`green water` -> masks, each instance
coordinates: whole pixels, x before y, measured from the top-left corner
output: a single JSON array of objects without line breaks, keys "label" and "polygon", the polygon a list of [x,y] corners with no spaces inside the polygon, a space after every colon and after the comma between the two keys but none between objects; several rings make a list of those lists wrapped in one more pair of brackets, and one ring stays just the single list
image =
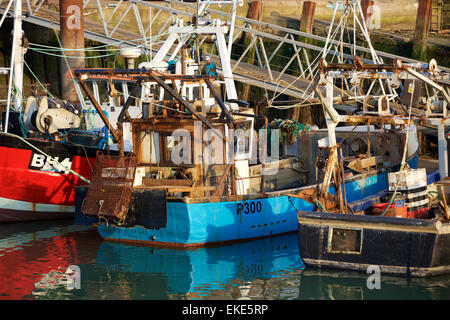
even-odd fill
[{"label": "green water", "polygon": [[[21,299],[51,300],[55,299],[98,300],[122,299],[131,300],[143,299],[174,300],[194,299],[199,300],[224,299],[229,300],[245,299],[308,300],[421,299],[429,300],[450,299],[450,276],[441,276],[424,279],[411,279],[381,275],[381,288],[370,290],[367,286],[368,275],[359,273],[328,271],[305,268],[300,258],[296,234],[292,234],[220,247],[189,250],[178,250],[128,245],[102,241],[96,230],[87,227],[73,226],[70,220],[64,221],[0,224],[0,299]],[[78,266],[81,275],[73,283],[75,288],[70,287],[65,273],[69,265]]]}]

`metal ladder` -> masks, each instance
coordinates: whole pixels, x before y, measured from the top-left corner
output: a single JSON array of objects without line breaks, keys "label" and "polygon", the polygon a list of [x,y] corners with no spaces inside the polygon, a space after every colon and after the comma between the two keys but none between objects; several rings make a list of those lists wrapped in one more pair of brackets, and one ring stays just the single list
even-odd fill
[{"label": "metal ladder", "polygon": [[443,1],[441,0],[433,0],[432,3],[432,8],[430,20],[430,31],[440,31],[442,28],[442,13]]}]

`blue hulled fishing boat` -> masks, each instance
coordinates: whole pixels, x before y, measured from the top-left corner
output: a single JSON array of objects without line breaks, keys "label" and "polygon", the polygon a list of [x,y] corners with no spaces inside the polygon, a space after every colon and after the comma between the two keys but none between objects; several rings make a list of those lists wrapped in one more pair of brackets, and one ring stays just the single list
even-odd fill
[{"label": "blue hulled fishing boat", "polygon": [[[335,208],[340,195],[345,194],[349,201],[373,195],[388,187],[387,174],[398,170],[404,154],[411,167],[417,167],[418,145],[416,127],[397,125],[390,113],[389,103],[396,95],[375,94],[364,100],[364,106],[378,104],[384,110],[382,116],[383,124],[376,127],[355,115],[345,115],[346,120],[357,119],[352,127],[337,125],[340,115],[331,109],[334,93],[342,93],[342,89],[337,90],[321,77],[311,83],[317,99],[304,98],[304,102],[325,106],[328,129],[306,129],[296,134],[291,121],[283,121],[275,126],[265,116],[258,114],[245,102],[238,99],[225,36],[228,31],[218,20],[210,21],[204,18],[196,20],[201,28],[194,24],[185,26],[180,20],[170,29],[171,35],[152,61],[143,63],[135,70],[75,70],[78,83],[97,110],[101,106],[83,81],[93,77],[125,79],[136,82],[130,92],[140,92],[142,111],[142,117],[131,117],[127,110],[134,94],[126,101],[117,121],[119,146],[125,122],[132,130],[133,152],[126,157],[98,156],[90,186],[78,189],[77,215],[91,217],[98,225],[99,232],[104,239],[176,247],[199,246],[264,237],[297,231],[297,212],[312,210],[319,205]],[[201,60],[189,54],[193,51],[187,43],[195,43],[198,36],[214,36],[222,70],[223,78],[201,73]],[[341,110],[358,109],[361,98],[359,93],[345,98],[346,106]],[[179,60],[167,62],[163,60],[176,39],[182,39],[171,56],[181,55]],[[327,191],[326,199],[318,199],[309,191],[312,187]],[[339,175],[329,170],[337,160],[343,169]],[[219,93],[222,84],[227,97],[226,102]],[[340,148],[330,148],[338,140]],[[323,54],[327,56],[329,49],[326,45]],[[370,90],[383,91],[373,85]],[[287,142],[279,140],[287,135]],[[320,70],[327,69],[322,62]],[[363,63],[357,56],[354,60]]]},{"label": "blue hulled fishing boat", "polygon": [[[312,130],[302,132],[302,141],[280,148],[277,130],[273,129],[268,140],[268,121],[263,117],[263,128],[255,127],[256,115],[248,108],[225,104],[216,93],[209,76],[163,74],[150,70],[108,70],[110,74],[127,74],[151,86],[157,84],[172,95],[173,100],[161,101],[154,100],[144,103],[143,117],[130,120],[133,137],[133,153],[120,157],[98,154],[90,187],[78,188],[77,214],[90,216],[98,222],[99,234],[107,240],[177,247],[202,246],[265,237],[297,231],[297,212],[313,210],[314,205],[298,194],[311,188],[325,171],[327,160],[320,161],[324,166],[315,171],[317,158],[325,157],[328,130]],[[408,146],[407,158],[411,167],[416,167],[418,147],[415,127],[392,129],[388,132],[384,128],[378,129],[372,126],[342,127],[334,132],[341,141],[342,161],[346,161],[345,188],[348,199],[360,199],[377,193],[388,186],[387,174],[398,169],[406,142]],[[204,83],[214,98],[215,103],[195,110],[195,101],[186,101],[167,84],[173,81],[183,81],[200,86]],[[76,73],[81,84],[82,74],[104,72],[100,70],[82,70]],[[332,198],[340,188],[329,185],[329,193]],[[278,149],[284,149],[281,155],[276,154]]]}]

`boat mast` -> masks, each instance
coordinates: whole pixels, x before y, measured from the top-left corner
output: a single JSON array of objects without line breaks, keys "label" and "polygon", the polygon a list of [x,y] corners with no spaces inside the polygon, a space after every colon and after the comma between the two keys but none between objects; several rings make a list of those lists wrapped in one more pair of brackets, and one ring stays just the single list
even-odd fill
[{"label": "boat mast", "polygon": [[[392,64],[385,64],[377,55],[371,43],[367,27],[364,21],[361,8],[359,1],[337,1],[322,57],[319,61],[319,70],[320,76],[314,89],[325,110],[325,115],[328,131],[328,146],[330,153],[321,188],[321,194],[325,200],[333,173],[338,179],[342,179],[332,172],[340,171],[336,149],[340,147],[337,142],[335,129],[339,123],[358,124],[367,122],[367,134],[370,135],[370,123],[378,123],[384,125],[395,125],[408,126],[414,123],[437,125],[439,150],[439,169],[441,178],[447,176],[447,144],[445,138],[445,126],[450,123],[447,117],[446,105],[450,103],[450,97],[445,88],[438,83],[442,80],[448,79],[448,75],[437,70],[437,63],[432,61],[428,64],[416,64],[412,65],[404,64],[399,59],[395,59]],[[389,103],[397,98],[398,94],[395,90],[400,80],[422,81],[434,89],[436,100],[438,92],[441,96],[440,100],[443,106],[442,114],[433,114],[434,118],[429,115],[422,117],[400,116],[391,113]],[[360,102],[364,105],[362,113],[357,115],[340,115],[334,106],[342,103],[342,101]],[[356,33],[359,29],[371,51],[371,61],[367,62],[356,55]],[[344,31],[347,26],[346,22],[353,18],[353,44],[346,45],[352,49],[352,54],[344,53]],[[334,23],[337,16],[338,7],[345,9],[339,22],[335,28]],[[366,93],[360,86],[362,80],[368,81],[370,85]],[[367,105],[371,102],[376,102],[375,111],[369,111]],[[330,62],[325,61],[332,53],[331,49],[334,44],[335,49]],[[380,84],[377,92],[372,93],[375,83]],[[344,89],[344,84],[347,89],[347,96],[343,101]],[[367,158],[371,157],[369,145],[367,151]],[[340,35],[340,39],[334,40],[334,34]],[[333,59],[337,56],[337,63],[333,63]],[[337,96],[336,92],[342,92],[342,96]],[[343,196],[337,190],[336,194],[340,197]],[[411,87],[414,93],[414,81]],[[341,89],[336,83],[341,84]],[[408,108],[412,108],[411,102]]]},{"label": "boat mast", "polygon": [[[372,66],[379,65],[382,71],[383,62],[374,49],[370,39],[368,27],[365,21],[361,6],[360,1],[356,0],[352,1],[347,0],[336,2],[325,45],[322,53],[322,57],[319,62],[319,66],[327,68],[328,65],[333,63],[333,59],[337,58],[337,64],[348,65],[348,60],[361,64],[365,63],[362,59],[358,57],[356,52],[358,35],[362,34],[365,42],[370,50],[370,56],[363,59],[369,62],[372,61]],[[335,90],[341,90],[343,96],[344,89],[348,91],[348,97],[356,101],[359,100],[364,100],[374,88],[377,82],[381,91],[378,95],[372,94],[373,98],[379,99],[383,98],[387,99],[388,103],[394,100],[398,95],[386,79],[370,79],[371,83],[369,90],[364,94],[359,82],[351,80],[357,80],[357,73],[353,72],[354,78],[342,78],[341,88],[336,87],[333,81],[334,75],[329,72],[321,72],[319,82],[315,89],[316,94],[319,98],[324,106],[326,111],[325,115],[328,129],[329,145],[334,147],[337,143],[336,140],[335,129],[338,124],[339,115],[333,107],[336,98],[335,94]],[[344,41],[346,30],[348,32],[349,44]],[[325,98],[322,94],[319,87],[325,87]],[[343,13],[338,18],[338,10],[343,10]],[[344,53],[344,46],[351,52]],[[326,62],[326,60],[331,57],[331,62]]]},{"label": "boat mast", "polygon": [[9,112],[11,105],[11,96],[13,85],[15,89],[14,109],[18,111],[22,111],[22,98],[23,76],[23,50],[22,41],[23,37],[22,22],[22,4],[21,0],[14,0],[14,21],[13,38],[11,58],[10,69],[10,74],[8,92],[8,100],[7,104],[5,121],[4,132],[7,134],[9,118]]}]

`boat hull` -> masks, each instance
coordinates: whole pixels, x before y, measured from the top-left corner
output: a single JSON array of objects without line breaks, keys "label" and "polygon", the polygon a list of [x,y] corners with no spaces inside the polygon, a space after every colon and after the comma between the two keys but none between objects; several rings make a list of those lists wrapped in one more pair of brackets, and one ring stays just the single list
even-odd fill
[{"label": "boat hull", "polygon": [[[65,167],[69,168],[85,178],[90,180],[97,149],[34,139],[25,139],[10,135],[0,134],[0,190],[0,222],[10,222],[67,218],[73,216],[75,209],[75,187],[80,185],[87,184],[84,180],[70,172]],[[46,155],[56,158],[63,166],[53,163]]]},{"label": "boat hull", "polygon": [[343,269],[367,272],[369,266],[377,265],[383,274],[414,276],[420,277],[441,274],[450,272],[450,223],[443,223],[433,220],[397,218],[356,215],[350,215],[310,212],[299,212],[298,217],[298,236],[300,253],[305,265],[322,268]]},{"label": "boat hull", "polygon": [[[268,193],[263,197],[253,197],[238,201],[231,201],[215,202],[207,200],[202,203],[193,203],[166,201],[167,208],[166,225],[162,224],[151,228],[140,225],[129,227],[117,226],[113,224],[100,223],[98,227],[99,233],[104,239],[114,241],[142,243],[156,245],[178,247],[201,246],[259,238],[297,231],[297,212],[312,210],[313,206],[305,200],[288,196],[305,188]],[[359,175],[346,182],[347,201],[351,201],[375,194],[388,188],[387,171]],[[80,205],[76,205],[78,215],[82,215]],[[334,188],[330,188],[330,193],[335,194]],[[409,162],[414,166],[415,158]],[[87,192],[80,189],[79,194]],[[82,200],[76,203],[82,204]]]},{"label": "boat hull", "polygon": [[273,197],[260,198],[244,201],[236,201],[196,203],[167,202],[167,222],[166,227],[150,229],[139,225],[131,227],[120,227],[110,224],[100,224],[98,228],[100,234],[104,239],[125,242],[145,243],[155,245],[178,247],[199,246],[259,238],[296,231],[296,210],[302,210],[312,209],[312,205],[300,199],[292,198],[288,196]]}]

